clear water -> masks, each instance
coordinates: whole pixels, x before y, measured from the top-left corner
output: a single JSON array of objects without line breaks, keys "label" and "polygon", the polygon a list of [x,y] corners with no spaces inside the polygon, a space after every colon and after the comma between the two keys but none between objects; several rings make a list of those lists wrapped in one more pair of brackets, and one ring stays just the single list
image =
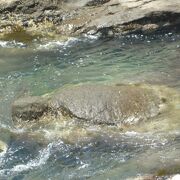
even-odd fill
[{"label": "clear water", "polygon": [[[0,179],[25,180],[33,180],[90,179],[118,179],[122,180],[139,175],[155,173],[159,169],[176,164],[180,166],[180,133],[179,126],[171,131],[161,132],[130,132],[122,133],[113,129],[114,127],[103,128],[93,126],[88,128],[88,132],[92,134],[91,139],[87,134],[75,129],[71,130],[71,126],[66,125],[66,132],[49,131],[49,129],[36,129],[36,131],[15,128],[11,119],[11,105],[14,100],[26,94],[35,95],[40,95],[69,84],[82,84],[86,83],[95,84],[145,83],[168,86],[180,91],[180,34],[167,34],[150,36],[136,35],[121,38],[97,40],[85,38],[81,39],[71,39],[64,43],[57,41],[39,43],[35,42],[28,46],[21,43],[0,41],[0,139],[4,141],[8,144],[8,148],[6,152],[0,154]],[[66,140],[57,134],[65,134]],[[68,140],[74,138],[73,143]],[[81,141],[77,141],[80,136]],[[78,131],[81,135],[78,137]],[[60,127],[57,131],[61,131]]]}]

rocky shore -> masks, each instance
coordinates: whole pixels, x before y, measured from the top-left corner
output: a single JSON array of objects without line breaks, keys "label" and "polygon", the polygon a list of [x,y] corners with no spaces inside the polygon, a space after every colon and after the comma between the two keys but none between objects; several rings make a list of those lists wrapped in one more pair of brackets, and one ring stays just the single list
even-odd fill
[{"label": "rocky shore", "polygon": [[51,37],[53,38],[57,36],[59,37],[80,36],[84,34],[89,35],[93,35],[109,37],[128,34],[131,33],[153,33],[157,31],[164,31],[169,30],[178,31],[180,26],[180,2],[176,0],[99,0],[44,0],[46,1],[38,0],[7,0],[9,1],[0,0],[0,38],[4,40],[14,40],[28,42],[34,39]]}]

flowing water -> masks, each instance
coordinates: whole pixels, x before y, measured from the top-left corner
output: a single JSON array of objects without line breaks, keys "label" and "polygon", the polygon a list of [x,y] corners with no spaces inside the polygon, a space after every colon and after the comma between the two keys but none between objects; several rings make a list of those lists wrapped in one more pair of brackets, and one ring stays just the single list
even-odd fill
[{"label": "flowing water", "polygon": [[[21,43],[0,41],[0,140],[4,141],[7,145],[4,152],[0,153],[0,179],[4,180],[8,179],[13,180],[46,180],[81,179],[118,179],[122,180],[141,175],[157,173],[159,169],[175,167],[174,173],[180,173],[180,130],[178,125],[170,130],[164,131],[158,130],[155,132],[140,132],[132,131],[122,132],[113,127],[107,127],[91,126],[87,128],[88,132],[83,129],[74,128],[67,124],[54,125],[50,131],[46,126],[37,128],[33,131],[27,129],[15,128],[11,119],[11,105],[14,100],[22,96],[29,95],[39,95],[50,92],[63,86],[75,84],[110,84],[135,83],[144,83],[168,86],[179,92],[180,88],[180,34],[167,33],[169,34],[147,36],[141,35],[134,35],[113,39],[96,39],[92,37],[77,39],[72,38],[65,42],[58,41],[44,42],[38,42],[36,41],[29,45]],[[176,121],[180,120],[177,113],[172,116]],[[176,104],[176,110],[180,109],[180,104]]]}]

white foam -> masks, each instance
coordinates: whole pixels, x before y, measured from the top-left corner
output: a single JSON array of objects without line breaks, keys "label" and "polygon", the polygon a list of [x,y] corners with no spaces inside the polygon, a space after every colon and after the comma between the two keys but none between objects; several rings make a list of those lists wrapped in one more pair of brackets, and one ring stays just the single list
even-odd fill
[{"label": "white foam", "polygon": [[51,49],[49,50],[54,49],[60,47],[64,48],[65,49],[66,47],[70,47],[77,43],[78,42],[93,42],[99,38],[98,36],[92,35],[87,35],[85,34],[84,36],[80,38],[70,37],[66,40],[64,41],[63,39],[62,41],[60,40],[61,41],[56,40],[50,41],[43,44],[41,44],[36,48],[40,50],[46,49],[45,50]]},{"label": "white foam", "polygon": [[92,40],[96,40],[100,37],[96,35],[85,34],[84,37],[86,37],[88,39]]},{"label": "white foam", "polygon": [[0,39],[0,49],[1,47],[4,48],[12,48],[17,47],[21,48],[25,46],[26,45],[20,42],[12,41],[1,41]]},{"label": "white foam", "polygon": [[25,171],[29,169],[34,169],[32,168],[38,167],[44,164],[45,164],[49,157],[51,153],[51,150],[53,146],[53,143],[50,143],[47,148],[44,149],[39,152],[39,156],[35,159],[30,161],[25,165],[21,164],[20,165],[16,165],[16,166],[12,168],[12,171],[17,172]]},{"label": "white foam", "polygon": [[79,169],[84,169],[90,166],[88,165],[90,164],[84,163],[82,161],[80,162],[81,166],[77,169],[81,170]]},{"label": "white foam", "polygon": [[139,120],[140,119],[133,116],[130,116],[130,117],[126,119],[126,123],[129,123],[131,125],[137,123]]},{"label": "white foam", "polygon": [[40,46],[36,49],[42,50],[40,49],[44,50],[43,49],[47,50],[48,49],[52,49],[60,47],[64,47],[64,48],[72,45],[76,42],[80,41],[80,39],[76,38],[69,38],[65,41],[56,41],[56,40],[48,42],[44,44],[38,45]]},{"label": "white foam", "polygon": [[173,176],[171,180],[180,180],[180,174],[176,174],[178,175]]},{"label": "white foam", "polygon": [[0,47],[7,47],[8,43],[7,41],[0,41]]},{"label": "white foam", "polygon": [[39,154],[36,159],[31,160],[26,164],[22,164],[16,165],[11,169],[6,169],[0,170],[0,176],[5,176],[5,174],[11,174],[11,175],[15,174],[19,172],[25,171],[36,168],[37,167],[39,167],[45,164],[49,158],[55,146],[57,146],[63,143],[61,140],[60,142],[55,144],[56,143],[51,143],[46,147],[48,148],[42,149],[43,150],[39,151]]},{"label": "white foam", "polygon": [[139,135],[139,133],[134,131],[127,131],[125,134],[129,136],[134,136],[132,137]]}]

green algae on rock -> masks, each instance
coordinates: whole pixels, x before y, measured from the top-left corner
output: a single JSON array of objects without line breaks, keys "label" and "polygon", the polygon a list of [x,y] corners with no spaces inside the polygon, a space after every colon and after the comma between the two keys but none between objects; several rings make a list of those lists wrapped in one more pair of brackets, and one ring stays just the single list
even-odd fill
[{"label": "green algae on rock", "polygon": [[180,165],[178,162],[177,164],[169,165],[171,164],[167,165],[169,166],[163,167],[156,172],[156,175],[159,176],[167,176],[171,175],[178,174],[180,173]]},{"label": "green algae on rock", "polygon": [[32,42],[33,40],[38,39],[42,36],[40,35],[34,35],[30,33],[27,32],[22,26],[18,25],[15,25],[11,27],[11,31],[4,34],[2,38],[0,39],[7,41],[15,41],[24,43],[28,43],[27,44]]}]

